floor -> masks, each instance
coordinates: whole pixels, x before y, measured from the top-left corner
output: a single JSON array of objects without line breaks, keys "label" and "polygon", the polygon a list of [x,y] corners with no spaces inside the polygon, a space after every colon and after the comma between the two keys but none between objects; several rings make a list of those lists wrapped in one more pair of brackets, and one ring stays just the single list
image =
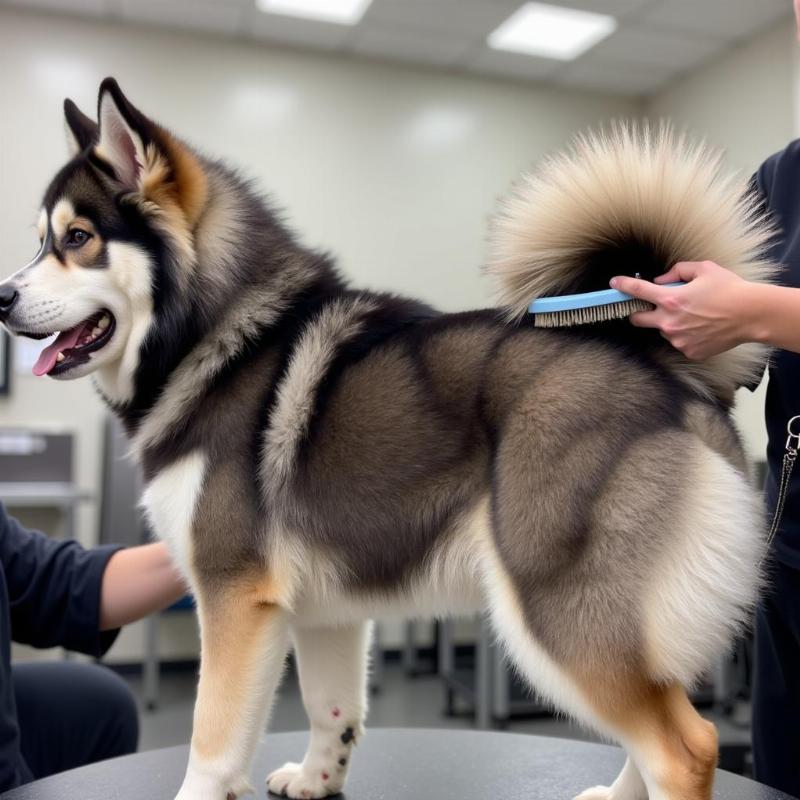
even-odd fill
[{"label": "floor", "polygon": [[[387,666],[383,672],[381,689],[371,697],[367,727],[472,728],[471,718],[467,715],[452,717],[444,715],[445,694],[440,680],[434,676],[407,678],[398,662]],[[187,672],[167,673],[162,676],[159,705],[155,711],[142,710],[140,749],[146,750],[187,743],[190,735],[195,683],[194,674]],[[306,730],[307,724],[296,678],[292,671],[288,671],[275,704],[270,727],[272,731]],[[590,740],[594,738],[567,720],[548,717],[514,720],[507,727],[513,732]],[[746,724],[747,708],[740,709],[738,724],[708,709],[703,709],[704,715],[714,720],[718,726],[722,744],[746,744],[750,738]],[[130,681],[137,697],[141,697],[141,680],[132,677]]]}]

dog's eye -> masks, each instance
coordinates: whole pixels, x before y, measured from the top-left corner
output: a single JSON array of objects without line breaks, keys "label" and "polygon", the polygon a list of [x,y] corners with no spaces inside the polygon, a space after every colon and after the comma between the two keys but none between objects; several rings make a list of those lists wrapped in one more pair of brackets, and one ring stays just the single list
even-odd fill
[{"label": "dog's eye", "polygon": [[73,228],[68,232],[67,236],[66,245],[70,247],[81,247],[91,238],[91,234],[81,229]]}]

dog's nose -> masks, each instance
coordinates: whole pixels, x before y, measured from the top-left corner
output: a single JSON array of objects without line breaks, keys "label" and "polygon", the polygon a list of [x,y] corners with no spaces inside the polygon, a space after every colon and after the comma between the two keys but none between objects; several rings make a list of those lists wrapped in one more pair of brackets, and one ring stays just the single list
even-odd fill
[{"label": "dog's nose", "polygon": [[4,320],[18,299],[18,293],[15,287],[10,284],[0,284],[0,320]]}]

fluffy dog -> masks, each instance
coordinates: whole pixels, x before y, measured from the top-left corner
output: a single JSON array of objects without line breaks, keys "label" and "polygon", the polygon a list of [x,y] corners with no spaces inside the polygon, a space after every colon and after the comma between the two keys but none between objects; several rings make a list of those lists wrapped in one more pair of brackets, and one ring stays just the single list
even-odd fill
[{"label": "fluffy dog", "polygon": [[524,308],[540,295],[603,288],[614,273],[656,276],[677,260],[714,259],[751,280],[766,279],[771,268],[760,256],[769,230],[743,186],[721,175],[719,158],[668,133],[620,128],[585,138],[523,180],[501,210],[493,230],[492,270],[501,286],[499,308],[445,315],[410,299],[349,289],[328,258],[301,245],[247,182],[144,116],[109,78],[100,87],[97,124],[68,101],[64,106],[73,156],[48,187],[41,209],[39,255],[0,285],[0,317],[12,333],[36,338],[60,332],[37,361],[35,373],[63,380],[93,374],[97,387],[126,428],[146,479],[144,503],[155,531],[168,542],[198,601],[202,654],[190,760],[178,800],[221,800],[247,792],[249,764],[292,641],[311,730],[308,753],[267,777],[270,791],[296,798],[320,798],[341,791],[363,728],[369,619],[391,614],[488,613],[516,668],[554,705],[624,745],[630,758],[613,786],[585,791],[584,800],[709,800],[718,747],[714,727],[696,714],[685,691],[721,652],[754,601],[763,546],[762,514],[729,413],[734,390],[763,370],[764,350],[748,344],[701,364],[689,362],[657,335],[618,321],[561,330],[534,328]]}]

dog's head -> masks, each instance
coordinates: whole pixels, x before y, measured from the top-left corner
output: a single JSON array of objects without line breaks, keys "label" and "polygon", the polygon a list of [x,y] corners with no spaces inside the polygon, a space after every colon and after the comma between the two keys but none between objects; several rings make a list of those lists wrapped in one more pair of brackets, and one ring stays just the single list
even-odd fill
[{"label": "dog's head", "polygon": [[54,342],[43,349],[33,372],[61,379],[77,378],[100,369],[103,388],[118,403],[130,398],[144,343],[152,330],[158,311],[154,288],[161,294],[182,283],[194,259],[194,228],[207,199],[207,178],[199,159],[188,147],[146,117],[127,100],[113,79],[107,79],[100,86],[97,123],[81,113],[69,99],[64,104],[71,158],[52,181],[45,194],[38,222],[40,249],[32,261],[0,284],[0,319],[12,334],[39,339],[58,333]]}]

